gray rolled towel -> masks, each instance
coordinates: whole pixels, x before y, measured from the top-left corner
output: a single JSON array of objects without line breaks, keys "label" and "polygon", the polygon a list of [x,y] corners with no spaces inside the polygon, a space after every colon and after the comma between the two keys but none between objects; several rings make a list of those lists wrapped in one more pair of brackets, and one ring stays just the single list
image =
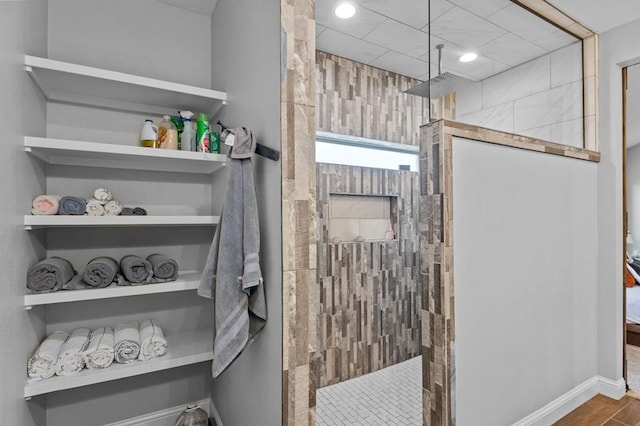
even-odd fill
[{"label": "gray rolled towel", "polygon": [[109,286],[117,279],[119,272],[119,267],[118,263],[115,259],[108,257],[98,257],[89,261],[82,274],[83,281],[88,285],[95,288],[103,288]]},{"label": "gray rolled towel", "polygon": [[153,275],[153,271],[151,263],[140,257],[133,255],[127,255],[120,260],[120,268],[125,279],[130,284],[146,284],[150,283]]},{"label": "gray rolled towel", "polygon": [[78,197],[67,196],[60,198],[58,205],[58,215],[81,215],[85,214],[86,210],[86,200]]},{"label": "gray rolled towel", "polygon": [[163,282],[174,281],[177,279],[179,270],[178,263],[173,259],[171,259],[162,254],[153,254],[147,257],[147,260],[151,263],[154,277],[153,282]]},{"label": "gray rolled towel", "polygon": [[122,212],[121,210],[120,215],[127,216],[134,215],[134,213],[133,208],[127,207],[123,207]]},{"label": "gray rolled towel", "polygon": [[70,262],[65,259],[57,257],[50,257],[38,263],[29,269],[27,276],[27,286],[30,290],[38,292],[51,292],[59,290],[73,278],[76,272]]}]

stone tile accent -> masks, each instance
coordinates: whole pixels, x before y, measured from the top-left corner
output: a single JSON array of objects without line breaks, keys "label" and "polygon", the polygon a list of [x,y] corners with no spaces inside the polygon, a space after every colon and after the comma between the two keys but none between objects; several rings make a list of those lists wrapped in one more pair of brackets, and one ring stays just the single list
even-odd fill
[{"label": "stone tile accent", "polygon": [[311,0],[281,0],[282,47],[281,118],[281,138],[283,229],[283,415],[282,424],[296,426],[315,425],[316,388],[315,365],[316,330],[316,316],[314,299],[316,284],[316,201],[315,145],[315,1]]}]

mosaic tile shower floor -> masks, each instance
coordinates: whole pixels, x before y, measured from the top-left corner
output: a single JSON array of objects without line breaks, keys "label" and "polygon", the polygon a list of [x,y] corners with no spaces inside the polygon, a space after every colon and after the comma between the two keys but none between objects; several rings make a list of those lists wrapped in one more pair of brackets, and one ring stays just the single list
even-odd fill
[{"label": "mosaic tile shower floor", "polygon": [[345,381],[338,384],[324,387],[317,390],[317,426],[375,426],[379,425],[406,426],[418,426],[422,424],[421,382],[422,378],[421,367],[421,356],[406,361],[363,376]]}]

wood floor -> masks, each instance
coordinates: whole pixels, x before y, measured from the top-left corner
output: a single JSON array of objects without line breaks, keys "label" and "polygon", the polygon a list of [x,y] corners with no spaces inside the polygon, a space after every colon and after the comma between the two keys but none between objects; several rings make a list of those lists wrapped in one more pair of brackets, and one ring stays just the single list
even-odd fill
[{"label": "wood floor", "polygon": [[620,426],[624,425],[631,426],[640,426],[640,400],[628,395],[618,401],[601,395],[598,395],[593,398],[554,424],[557,426]]}]

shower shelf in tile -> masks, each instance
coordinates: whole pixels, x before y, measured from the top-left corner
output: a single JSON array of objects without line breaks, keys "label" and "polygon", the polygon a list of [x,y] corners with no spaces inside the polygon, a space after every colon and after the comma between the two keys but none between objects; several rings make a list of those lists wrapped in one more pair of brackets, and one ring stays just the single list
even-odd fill
[{"label": "shower shelf in tile", "polygon": [[169,351],[164,357],[148,361],[138,361],[128,364],[113,364],[106,369],[92,370],[86,369],[74,376],[56,376],[42,381],[27,383],[24,389],[24,397],[28,399],[34,396],[116,380],[169,369],[198,363],[213,360],[211,338],[212,340],[212,330],[206,329],[193,332],[184,332],[167,337]]},{"label": "shower shelf in tile", "polygon": [[113,298],[128,297],[134,296],[185,291],[194,290],[198,288],[202,274],[201,271],[185,271],[180,274],[177,280],[172,282],[135,286],[120,286],[113,284],[109,287],[98,289],[72,290],[65,290],[48,293],[38,293],[26,294],[24,298],[24,304],[26,309],[30,309],[34,306],[58,304],[65,303]]},{"label": "shower shelf in tile", "polygon": [[24,136],[24,150],[48,164],[56,165],[123,169],[202,174],[212,174],[226,164],[227,156],[220,154],[205,153],[146,148],[135,146],[46,138]]},{"label": "shower shelf in tile", "polygon": [[24,215],[24,225],[26,230],[31,230],[41,228],[95,227],[118,227],[141,226],[213,226],[219,223],[220,216],[155,216],[151,215],[143,216],[112,216],[56,215],[46,216]]},{"label": "shower shelf in tile", "polygon": [[179,110],[186,110],[207,113],[211,116],[223,105],[227,103],[227,93],[219,91],[130,74],[71,63],[45,58],[26,55],[24,59],[25,69],[49,101],[95,106],[111,109],[157,115],[174,114]]}]

